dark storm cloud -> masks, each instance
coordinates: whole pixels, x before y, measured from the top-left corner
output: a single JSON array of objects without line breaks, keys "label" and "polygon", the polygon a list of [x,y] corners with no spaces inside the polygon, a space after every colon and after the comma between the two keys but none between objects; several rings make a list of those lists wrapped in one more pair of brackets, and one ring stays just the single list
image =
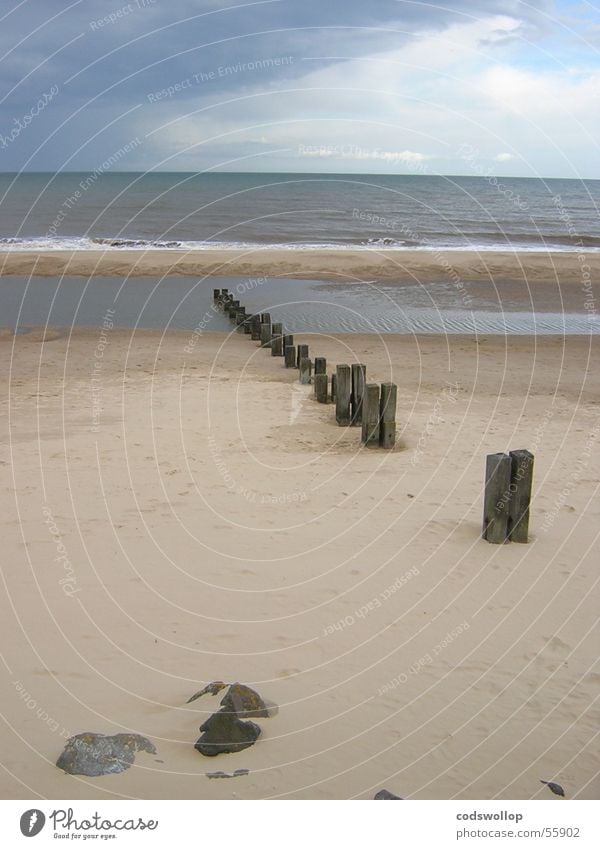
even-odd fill
[{"label": "dark storm cloud", "polygon": [[[221,67],[247,64],[268,58],[291,56],[294,60],[277,68],[277,84],[292,82],[309,68],[322,67],[348,57],[392,49],[408,41],[415,32],[437,31],[451,24],[491,14],[512,15],[522,20],[529,38],[548,27],[549,2],[523,3],[518,0],[453,0],[451,5],[435,5],[401,0],[379,0],[369,3],[340,0],[279,0],[247,4],[195,2],[191,0],[115,0],[108,2],[49,0],[27,0],[5,13],[0,25],[0,169],[53,169],[61,167],[91,167],[104,152],[109,153],[130,139],[133,125],[129,111],[154,108],[153,121],[163,120],[155,107],[149,105],[149,95],[201,74],[209,76],[205,86],[182,87],[177,91],[176,108],[184,109],[188,100],[234,97],[256,83],[272,84],[267,73],[261,77],[235,73],[209,78]],[[176,102],[171,97],[160,109],[169,118]],[[40,109],[40,104],[55,87],[58,92]]]}]

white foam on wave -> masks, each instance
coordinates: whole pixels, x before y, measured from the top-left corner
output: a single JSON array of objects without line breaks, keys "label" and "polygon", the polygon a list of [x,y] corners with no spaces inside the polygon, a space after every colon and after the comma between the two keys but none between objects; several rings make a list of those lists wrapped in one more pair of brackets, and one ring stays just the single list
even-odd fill
[{"label": "white foam on wave", "polygon": [[[489,245],[467,243],[460,245],[432,244],[420,245],[364,243],[345,244],[332,242],[310,243],[287,243],[229,242],[178,240],[151,240],[130,238],[94,239],[82,236],[60,238],[42,237],[20,238],[0,238],[0,251],[15,252],[78,251],[171,251],[200,251],[223,250],[248,251],[291,250],[295,251],[322,250],[351,251],[392,251],[403,252],[412,251],[433,252],[474,251],[478,253],[494,252],[561,253],[581,252],[581,247],[566,245],[499,244]],[[585,253],[600,252],[600,247],[585,247]]]}]

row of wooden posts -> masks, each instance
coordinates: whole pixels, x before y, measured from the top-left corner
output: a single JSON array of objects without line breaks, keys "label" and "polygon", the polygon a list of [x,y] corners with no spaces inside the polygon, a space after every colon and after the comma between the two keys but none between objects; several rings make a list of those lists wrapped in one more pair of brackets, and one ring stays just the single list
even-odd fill
[{"label": "row of wooden posts", "polygon": [[[238,300],[226,289],[214,289],[214,303],[219,305],[239,329],[270,351],[272,356],[284,357],[285,367],[299,369],[299,383],[313,386],[316,400],[321,403],[335,402],[336,421],[341,426],[362,426],[362,443],[369,447],[393,448],[396,440],[396,418],[397,386],[392,383],[366,383],[366,366],[362,364],[339,364],[329,378],[325,357],[315,357],[314,364],[309,355],[309,346],[305,344],[294,345],[293,335],[286,333],[281,323],[272,323],[270,313],[248,314]],[[517,450],[512,452],[488,455],[486,462],[483,527],[482,537],[490,543],[499,544],[510,542],[527,543],[534,457],[528,450]]]},{"label": "row of wooden posts", "polygon": [[394,448],[396,439],[396,420],[397,386],[392,383],[366,383],[366,365],[358,363],[353,365],[337,364],[335,373],[328,376],[326,358],[320,357],[310,358],[308,344],[295,345],[293,336],[285,331],[281,323],[272,322],[270,313],[249,314],[227,289],[214,289],[214,301],[241,331],[270,351],[272,356],[284,357],[285,367],[298,369],[300,384],[313,386],[315,398],[320,403],[335,403],[336,422],[341,426],[362,426],[362,442],[368,447]]}]

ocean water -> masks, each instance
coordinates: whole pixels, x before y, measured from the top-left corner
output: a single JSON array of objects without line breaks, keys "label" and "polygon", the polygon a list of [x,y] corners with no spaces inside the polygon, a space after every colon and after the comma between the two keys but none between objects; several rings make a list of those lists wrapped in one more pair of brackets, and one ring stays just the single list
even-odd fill
[{"label": "ocean water", "polygon": [[291,333],[363,333],[474,334],[597,335],[600,331],[600,316],[564,312],[536,312],[526,306],[484,296],[474,297],[467,308],[452,286],[444,283],[402,286],[372,283],[334,284],[313,280],[277,278],[261,278],[264,282],[250,288],[248,278],[141,277],[22,277],[0,276],[0,325],[21,334],[34,326],[100,328],[108,315],[114,327],[199,332],[238,332],[220,310],[213,307],[213,288],[224,287],[235,293],[250,312],[267,311]]},{"label": "ocean water", "polygon": [[107,173],[9,174],[0,174],[0,249],[108,249],[204,249],[217,246],[258,249],[276,246],[300,248],[329,246],[347,249],[452,249],[543,251],[600,251],[600,181],[412,175],[363,175],[180,173]]}]

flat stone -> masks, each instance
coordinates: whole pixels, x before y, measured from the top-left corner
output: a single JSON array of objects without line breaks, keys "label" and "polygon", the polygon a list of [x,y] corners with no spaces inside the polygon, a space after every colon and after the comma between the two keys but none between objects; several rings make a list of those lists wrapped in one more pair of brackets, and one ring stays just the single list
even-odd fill
[{"label": "flat stone", "polygon": [[237,714],[224,707],[209,718],[200,728],[202,734],[195,744],[195,749],[205,756],[212,757],[222,753],[232,753],[241,751],[253,745],[260,735],[261,731],[260,727],[251,721],[243,721],[238,718]]},{"label": "flat stone", "polygon": [[96,776],[121,773],[130,767],[134,763],[136,751],[145,751],[151,754],[156,754],[156,750],[153,744],[146,738],[137,734],[122,733],[110,736],[91,732],[86,732],[70,738],[57,761],[56,765],[66,773],[74,775]]}]

